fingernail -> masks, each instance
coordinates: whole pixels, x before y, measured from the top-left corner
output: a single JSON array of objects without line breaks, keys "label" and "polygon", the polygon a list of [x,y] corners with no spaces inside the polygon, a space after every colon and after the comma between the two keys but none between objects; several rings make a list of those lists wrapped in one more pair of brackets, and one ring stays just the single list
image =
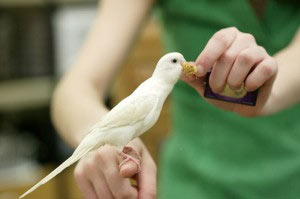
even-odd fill
[{"label": "fingernail", "polygon": [[228,85],[231,90],[239,92],[237,91],[240,91],[244,89],[243,85],[242,85],[238,87],[233,87],[229,85]]},{"label": "fingernail", "polygon": [[254,89],[250,89],[246,87],[243,88],[248,92],[252,92],[256,90]]}]

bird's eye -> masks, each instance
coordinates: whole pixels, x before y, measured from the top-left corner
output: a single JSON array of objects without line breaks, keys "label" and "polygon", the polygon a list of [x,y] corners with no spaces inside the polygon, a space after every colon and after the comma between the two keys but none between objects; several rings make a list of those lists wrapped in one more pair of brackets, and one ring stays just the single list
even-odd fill
[{"label": "bird's eye", "polygon": [[171,59],[172,63],[177,63],[177,59],[172,59],[172,61]]}]

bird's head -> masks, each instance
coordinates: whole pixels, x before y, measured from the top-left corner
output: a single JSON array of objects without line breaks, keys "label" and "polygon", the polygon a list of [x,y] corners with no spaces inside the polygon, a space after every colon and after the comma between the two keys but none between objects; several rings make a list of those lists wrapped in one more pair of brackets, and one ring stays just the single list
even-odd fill
[{"label": "bird's head", "polygon": [[155,77],[163,81],[171,84],[175,84],[179,79],[183,70],[183,64],[187,62],[185,60],[184,57],[179,53],[175,52],[164,55],[161,59],[160,59],[156,66],[155,70],[153,74],[153,77]]}]

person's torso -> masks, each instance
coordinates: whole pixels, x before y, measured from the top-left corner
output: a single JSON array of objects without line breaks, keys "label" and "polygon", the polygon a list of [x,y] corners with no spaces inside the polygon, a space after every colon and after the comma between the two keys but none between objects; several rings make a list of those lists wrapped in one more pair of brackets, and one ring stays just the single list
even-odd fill
[{"label": "person's torso", "polygon": [[[223,111],[209,104],[193,89],[184,83],[180,81],[175,87],[172,95],[173,123],[173,131],[174,135],[167,144],[163,162],[161,198],[181,198],[185,195],[187,199],[198,195],[208,198],[296,198],[295,194],[300,194],[300,105],[296,105],[286,110],[271,116],[252,118],[245,118],[233,113]],[[162,0],[160,4],[163,23],[165,44],[167,52],[174,51],[181,52],[187,60],[195,60],[213,34],[223,28],[234,26],[241,31],[253,34],[258,44],[264,47],[272,55],[288,45],[299,27],[300,17],[299,7],[280,0],[268,0],[262,15],[258,16],[247,0]]]}]

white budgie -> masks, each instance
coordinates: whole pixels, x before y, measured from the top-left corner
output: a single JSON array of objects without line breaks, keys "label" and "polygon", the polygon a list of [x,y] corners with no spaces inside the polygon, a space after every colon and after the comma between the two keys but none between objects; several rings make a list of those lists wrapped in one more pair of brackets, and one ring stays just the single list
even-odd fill
[{"label": "white budgie", "polygon": [[152,76],[141,84],[131,95],[124,99],[111,110],[101,121],[91,128],[90,132],[81,142],[72,155],[64,162],[47,176],[22,195],[20,198],[22,198],[50,180],[66,168],[77,161],[89,152],[107,144],[115,146],[121,151],[131,140],[139,136],[153,126],[156,122],[160,114],[163,105],[167,97],[180,77],[183,69],[186,69],[185,58],[179,53],[169,53],[161,58],[158,63]]}]

